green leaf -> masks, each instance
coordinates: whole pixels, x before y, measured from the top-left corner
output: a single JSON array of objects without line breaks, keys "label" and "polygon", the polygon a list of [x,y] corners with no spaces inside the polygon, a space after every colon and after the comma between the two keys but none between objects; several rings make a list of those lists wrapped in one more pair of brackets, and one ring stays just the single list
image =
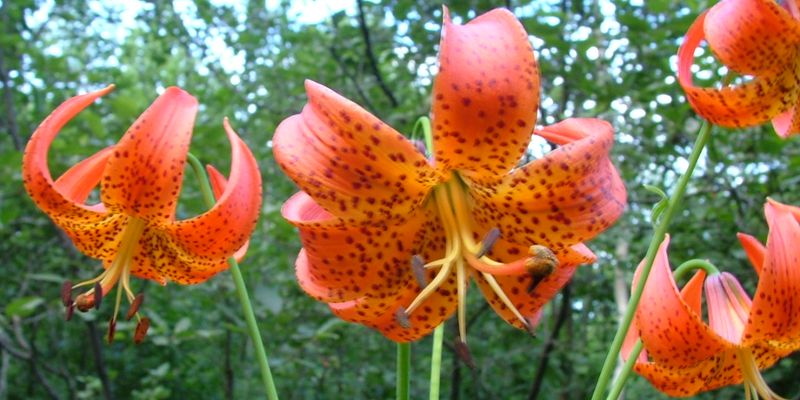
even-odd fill
[{"label": "green leaf", "polygon": [[10,317],[18,316],[23,318],[32,315],[38,306],[44,303],[44,299],[40,297],[32,297],[27,297],[17,298],[7,305],[5,310],[6,314]]}]

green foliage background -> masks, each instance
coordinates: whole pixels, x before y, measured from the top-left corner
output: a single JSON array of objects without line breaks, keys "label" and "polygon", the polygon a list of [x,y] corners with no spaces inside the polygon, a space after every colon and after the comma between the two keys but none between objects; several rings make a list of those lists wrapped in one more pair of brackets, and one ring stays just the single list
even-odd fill
[{"label": "green foliage background", "polygon": [[[435,72],[442,5],[418,0],[384,0],[350,4],[341,11],[327,11],[333,3],[307,1],[298,4],[252,1],[234,4],[203,0],[188,4],[160,1],[141,3],[133,19],[126,20],[122,5],[86,0],[53,1],[5,0],[0,3],[0,261],[0,398],[118,399],[246,399],[263,397],[257,370],[228,272],[198,286],[158,285],[137,280],[134,287],[147,293],[146,314],[154,320],[147,341],[138,347],[129,343],[133,326],[120,323],[116,342],[107,345],[103,339],[110,306],[64,321],[58,293],[63,280],[92,278],[101,267],[76,251],[62,233],[29,200],[21,184],[21,148],[38,123],[61,102],[77,93],[115,83],[117,90],[81,114],[64,129],[49,153],[54,176],[85,156],[116,141],[165,86],[179,85],[197,97],[201,104],[191,151],[226,171],[230,152],[220,124],[225,115],[253,149],[262,169],[265,199],[261,218],[243,266],[282,399],[384,399],[394,397],[394,345],[366,328],[337,321],[324,306],[303,294],[294,281],[292,264],[299,247],[295,232],[279,215],[280,204],[296,190],[274,164],[269,141],[278,123],[304,106],[303,79],[319,81],[355,100],[402,132],[410,133],[414,121],[430,109],[431,73]],[[595,116],[613,122],[618,135],[613,157],[629,188],[630,205],[622,220],[590,245],[601,260],[581,269],[568,289],[551,303],[535,338],[511,328],[487,309],[476,290],[471,293],[469,339],[479,369],[469,371],[446,346],[442,382],[443,399],[528,399],[537,377],[541,377],[540,399],[581,399],[589,397],[621,312],[616,295],[625,295],[633,270],[644,254],[651,233],[650,208],[659,198],[642,188],[643,183],[669,189],[685,166],[700,121],[688,106],[674,78],[675,53],[686,29],[708,1],[518,1],[496,2],[472,0],[450,5],[452,14],[463,22],[500,5],[511,8],[532,35],[542,73],[543,93],[540,124],[574,116]],[[740,230],[766,238],[762,207],[766,196],[798,205],[798,140],[781,141],[767,127],[745,130],[717,129],[689,189],[684,210],[673,223],[672,264],[695,257],[709,258],[721,268],[737,273],[752,294],[757,282],[734,235]],[[800,392],[796,377],[800,358],[795,354],[765,374],[775,391],[791,396]],[[427,397],[430,340],[413,344],[412,398]],[[184,188],[180,219],[203,212],[196,187],[190,178]],[[700,82],[717,82],[725,72],[707,52],[698,58]],[[627,387],[627,398],[664,398],[639,377]],[[706,399],[742,398],[741,388],[732,387],[698,397]],[[370,65],[365,29],[377,72]],[[455,328],[448,323],[446,337],[454,337]]]}]

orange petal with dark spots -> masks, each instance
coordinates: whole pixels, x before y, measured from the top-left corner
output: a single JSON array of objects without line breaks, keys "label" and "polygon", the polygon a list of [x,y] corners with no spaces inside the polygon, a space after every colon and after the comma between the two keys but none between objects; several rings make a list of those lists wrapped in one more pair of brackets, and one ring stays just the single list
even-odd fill
[{"label": "orange petal with dark spots", "polygon": [[[733,365],[720,377],[726,379],[722,383],[720,378],[714,379],[715,374],[719,371],[717,359],[709,359],[695,365],[684,368],[674,368],[655,362],[637,362],[634,368],[636,372],[649,381],[658,390],[670,396],[681,397],[686,397],[718,387],[741,382],[741,368],[737,365]],[[715,387],[707,384],[707,379],[713,379],[718,382]]]},{"label": "orange petal with dark spots", "polygon": [[543,157],[515,170],[495,184],[487,185],[468,181],[470,192],[475,201],[474,213],[476,221],[484,228],[498,227],[505,239],[518,244],[542,244],[553,250],[564,248],[591,239],[613,224],[623,211],[626,204],[626,189],[616,169],[609,159],[609,152],[613,144],[613,133],[610,124],[596,119],[570,119],[544,128],[539,135],[562,146]]},{"label": "orange petal with dark spots", "polygon": [[772,0],[725,0],[718,3],[708,10],[705,18],[704,33],[709,46],[719,60],[729,68],[741,74],[758,75],[775,75],[794,65],[794,60],[800,53],[798,49],[800,42],[800,23],[776,2]]},{"label": "orange petal with dark spots", "polygon": [[[700,314],[695,313],[696,302],[692,300],[690,305],[682,296],[676,285],[668,262],[667,249],[670,237],[666,237],[660,246],[648,278],[636,312],[635,323],[639,330],[641,339],[650,359],[666,367],[684,368],[692,366],[723,351],[734,346],[713,332],[703,321]],[[638,280],[639,274],[644,265],[643,260],[635,272],[634,283]]]},{"label": "orange petal with dark spots", "polygon": [[[730,127],[740,127],[756,125],[778,117],[779,133],[784,137],[794,132],[785,131],[791,123],[787,121],[787,115],[778,116],[796,106],[800,89],[800,76],[795,72],[800,66],[795,45],[793,55],[786,54],[785,62],[773,59],[769,61],[783,66],[775,70],[767,64],[764,58],[751,54],[743,55],[753,48],[759,48],[758,54],[770,53],[771,42],[760,41],[758,35],[768,31],[760,32],[757,26],[769,18],[764,15],[752,16],[747,7],[740,7],[738,3],[727,1],[720,3],[709,11],[700,15],[689,29],[678,54],[678,79],[685,92],[690,103],[697,113],[714,124]],[[737,86],[730,86],[719,89],[698,87],[694,85],[691,67],[694,63],[694,52],[704,38],[709,29],[713,32],[715,40],[727,46],[724,50],[711,44],[713,50],[732,62],[732,67],[748,70],[760,71],[752,80]],[[731,44],[724,36],[731,35],[728,22],[709,28],[712,24],[705,21],[710,18],[718,18],[732,12],[736,13],[739,25],[747,25],[749,20],[758,21],[744,32],[750,39]],[[757,0],[747,0],[747,2],[763,6],[768,2]],[[718,6],[724,6],[719,14],[714,11]],[[782,51],[783,46],[774,46],[776,51]],[[730,11],[736,8],[741,11]]]},{"label": "orange petal with dark spots", "polygon": [[396,298],[402,289],[410,286],[417,287],[411,265],[411,258],[418,253],[428,260],[441,258],[444,251],[444,240],[431,207],[421,208],[406,216],[404,220],[376,221],[369,225],[351,225],[332,215],[305,192],[300,192],[288,199],[281,210],[283,217],[298,228],[304,249],[296,261],[296,274],[301,287],[310,295],[322,301],[340,303],[366,296],[373,298]]},{"label": "orange petal with dark spots", "polygon": [[800,349],[800,313],[800,262],[800,225],[789,210],[776,202],[770,201],[765,206],[765,212],[769,228],[765,257],[759,276],[759,281],[753,300],[749,319],[745,329],[743,344],[767,341],[771,344],[782,348],[795,350]]},{"label": "orange petal with dark spots", "polygon": [[134,123],[114,148],[114,152],[106,167],[102,183],[101,198],[107,209],[143,219],[152,223],[165,224],[173,222],[183,176],[185,162],[198,105],[196,99],[179,88],[171,87],[158,97],[154,102]]},{"label": "orange petal with dark spots", "polygon": [[[414,282],[402,290],[397,300],[392,303],[385,303],[385,300],[368,297],[344,303],[333,303],[329,304],[334,314],[346,320],[360,323],[377,330],[389,339],[398,342],[410,342],[418,340],[429,334],[439,325],[449,318],[455,311],[458,305],[457,296],[457,284],[455,274],[451,274],[443,284],[415,310],[408,317],[410,326],[406,328],[397,321],[396,312],[399,307],[407,308],[418,294],[419,290]],[[359,314],[369,316],[375,308],[386,310],[377,316],[367,319]],[[429,281],[433,278],[435,271],[429,271]]]},{"label": "orange petal with dark spots", "polygon": [[[211,165],[207,165],[206,168],[214,196],[216,200],[219,200],[222,196],[225,190],[227,184],[227,180],[222,173],[219,172],[216,168]],[[249,239],[234,254],[233,257],[240,262],[244,257],[249,246]]]},{"label": "orange petal with dark spots", "polygon": [[279,125],[273,138],[273,151],[278,164],[294,182],[328,212],[351,222],[365,222],[404,218],[422,203],[433,186],[445,180],[408,139],[359,106],[320,84],[306,80],[308,103],[301,113],[288,118]]},{"label": "orange petal with dark spots", "polygon": [[[61,184],[62,188],[57,187],[53,181],[49,169],[47,159],[49,149],[52,142],[66,123],[97,99],[113,90],[113,86],[109,86],[104,89],[71,98],[63,103],[44,120],[33,134],[27,145],[23,159],[23,179],[26,190],[38,207],[54,219],[59,226],[96,222],[104,218],[104,214],[76,200],[84,189],[76,186],[78,181],[73,174],[67,175],[70,182]],[[80,167],[94,171],[95,165],[90,165],[98,159],[93,159]],[[65,195],[61,190],[71,191],[70,195]]]},{"label": "orange petal with dark spots", "polygon": [[445,169],[456,169],[475,180],[493,181],[513,168],[527,148],[537,117],[540,85],[538,67],[525,29],[512,13],[504,9],[493,10],[476,18],[465,25],[453,24],[445,7],[439,58],[439,71],[434,82],[432,120],[434,146],[433,153],[438,167]]},{"label": "orange petal with dark spots", "polygon": [[[580,244],[555,252],[559,264],[552,273],[541,279],[530,293],[529,289],[533,278],[527,274],[515,276],[493,276],[500,287],[522,315],[533,326],[538,325],[542,309],[569,281],[576,271],[578,265],[591,263],[595,261],[596,257],[585,245]],[[492,289],[481,273],[473,270],[473,275],[483,295],[497,314],[510,324],[520,329],[526,329],[516,315],[509,309]],[[527,246],[516,245],[501,239],[495,244],[489,257],[502,262],[510,262],[520,258],[527,254]]]},{"label": "orange petal with dark spots", "polygon": [[140,238],[139,245],[134,255],[134,262],[131,267],[131,274],[140,278],[153,280],[163,285],[170,281],[182,284],[195,284],[203,282],[220,272],[226,270],[229,266],[227,261],[228,257],[206,257],[185,250],[175,240],[173,236],[160,230],[148,227]]},{"label": "orange petal with dark spots", "polygon": [[248,147],[233,130],[226,119],[223,124],[231,145],[231,172],[226,184],[215,205],[208,211],[196,217],[169,225],[166,229],[181,247],[196,256],[214,259],[228,259],[246,243],[254,229],[260,212],[261,202],[261,178],[259,169],[254,157]]}]

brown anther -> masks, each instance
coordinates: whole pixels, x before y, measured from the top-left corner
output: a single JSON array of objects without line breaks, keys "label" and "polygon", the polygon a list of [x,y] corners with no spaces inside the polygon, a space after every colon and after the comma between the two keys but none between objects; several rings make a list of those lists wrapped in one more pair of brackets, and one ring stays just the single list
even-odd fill
[{"label": "brown anther", "polygon": [[107,340],[109,344],[113,342],[115,333],[116,325],[116,318],[112,318],[109,322],[108,330],[107,335]]},{"label": "brown anther", "polygon": [[126,320],[130,320],[138,311],[142,304],[144,299],[144,293],[140,293],[135,296],[135,297],[126,315]]},{"label": "brown anther", "polygon": [[103,298],[103,290],[102,285],[98,282],[96,282],[94,288],[94,305],[95,309],[99,309]]},{"label": "brown anther", "polygon": [[65,307],[69,307],[72,303],[72,298],[71,294],[72,290],[72,283],[70,280],[66,280],[62,285],[61,290],[61,294],[62,302]]},{"label": "brown anther", "polygon": [[486,255],[492,248],[501,235],[499,228],[495,227],[489,230],[486,234],[481,242],[481,248],[479,252],[475,254],[475,258],[480,258]]},{"label": "brown anther", "polygon": [[77,296],[74,301],[74,305],[80,312],[85,312],[94,307],[95,303],[95,299],[94,296],[90,296],[86,294],[82,293]]},{"label": "brown anther", "polygon": [[531,276],[532,280],[528,288],[529,293],[533,291],[540,282],[554,271],[559,266],[559,261],[553,252],[545,246],[539,245],[532,245],[529,249],[529,254],[531,257],[526,260],[525,267]]},{"label": "brown anther", "polygon": [[476,369],[476,365],[472,357],[468,347],[461,339],[457,337],[454,341],[454,349],[456,354],[462,362],[463,362],[471,369]]},{"label": "brown anther", "polygon": [[72,317],[74,312],[75,306],[72,304],[71,304],[65,307],[65,321],[67,321],[71,320]]},{"label": "brown anther", "polygon": [[408,314],[406,313],[405,308],[401,307],[399,307],[395,313],[395,318],[399,325],[405,329],[410,329],[411,325]]},{"label": "brown anther", "polygon": [[420,288],[425,288],[428,284],[425,274],[425,262],[421,255],[416,254],[412,257],[411,262],[412,270],[415,278]]},{"label": "brown anther", "polygon": [[135,344],[140,344],[144,339],[149,328],[150,324],[150,320],[144,316],[137,324],[134,335],[133,340]]}]

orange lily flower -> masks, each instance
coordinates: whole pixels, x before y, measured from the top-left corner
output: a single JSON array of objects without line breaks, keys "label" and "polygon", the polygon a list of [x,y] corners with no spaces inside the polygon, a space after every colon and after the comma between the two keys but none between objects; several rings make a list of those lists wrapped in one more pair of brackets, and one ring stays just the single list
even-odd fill
[{"label": "orange lily flower", "polygon": [[[102,150],[72,167],[54,182],[46,162],[50,145],[64,125],[87,106],[113,89],[113,85],[101,90],[71,98],[59,106],[36,130],[28,143],[23,160],[24,186],[34,202],[70,237],[77,248],[86,255],[103,261],[105,271],[95,278],[75,285],[66,282],[61,292],[69,318],[74,308],[84,311],[100,305],[100,300],[119,284],[114,313],[109,325],[109,341],[113,339],[122,292],[131,304],[127,319],[137,316],[138,322],[134,338],[137,343],[143,339],[150,321],[140,316],[138,310],[144,297],[134,295],[130,285],[130,275],[165,284],[169,280],[183,284],[200,283],[228,267],[227,259],[245,245],[256,223],[261,201],[260,173],[250,150],[225,121],[224,126],[232,147],[231,173],[228,181],[210,165],[211,179],[218,201],[211,210],[188,220],[176,221],[175,214],[197,107],[197,100],[179,88],[168,88],[137,120],[117,144]],[[88,196],[99,183],[101,204],[86,205]],[[72,299],[71,290],[90,285],[89,290]]]},{"label": "orange lily flower", "polygon": [[542,306],[570,279],[578,265],[596,260],[594,254],[581,243],[599,234],[617,219],[626,205],[626,191],[607,155],[614,141],[611,125],[596,119],[570,119],[535,133],[561,147],[523,166],[516,166],[527,147],[536,121],[539,98],[539,73],[525,28],[506,10],[491,11],[462,26],[453,24],[445,8],[439,71],[433,90],[433,159],[429,159],[408,139],[365,110],[322,85],[307,80],[308,103],[301,113],[288,118],[279,125],[273,140],[275,160],[301,190],[284,204],[281,214],[299,230],[303,246],[295,264],[299,284],[309,295],[328,304],[338,317],[374,328],[396,342],[413,341],[427,334],[458,310],[461,344],[466,341],[465,298],[471,276],[500,317],[519,328],[534,329]]},{"label": "orange lily flower", "polygon": [[[678,79],[695,111],[713,124],[729,127],[753,126],[771,120],[778,135],[785,138],[800,132],[800,117],[797,113],[800,97],[800,20],[797,0],[785,0],[783,8],[773,0],[722,0],[697,18],[688,31],[678,54]],[[721,62],[731,70],[752,77],[747,83],[718,89],[697,87],[693,85],[691,67],[693,63],[695,50],[703,39]]]},{"label": "orange lily flower", "polygon": [[[800,295],[800,278],[798,261],[800,257],[800,209],[769,200],[764,209],[770,229],[766,247],[751,236],[739,233],[739,237],[759,278],[755,296],[751,299],[733,275],[725,272],[708,276],[701,270],[679,291],[672,275],[667,258],[668,237],[661,245],[643,293],[635,319],[636,328],[630,331],[622,351],[626,358],[637,338],[641,338],[644,350],[635,364],[635,370],[663,392],[672,396],[688,396],[720,387],[744,382],[746,398],[782,399],[767,386],[760,373],[800,347]],[[703,322],[701,306],[703,286],[705,287],[708,323]]]}]

